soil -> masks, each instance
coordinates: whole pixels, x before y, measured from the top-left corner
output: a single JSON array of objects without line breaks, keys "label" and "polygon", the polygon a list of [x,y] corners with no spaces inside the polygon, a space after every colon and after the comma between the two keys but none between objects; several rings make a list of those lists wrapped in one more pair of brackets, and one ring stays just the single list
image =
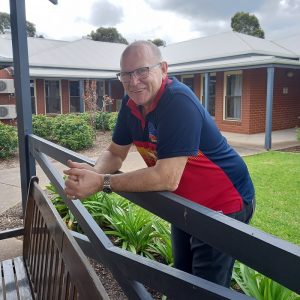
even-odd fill
[{"label": "soil", "polygon": [[300,146],[298,145],[299,146],[295,146],[283,149],[277,150],[283,152],[287,152],[300,153]]}]

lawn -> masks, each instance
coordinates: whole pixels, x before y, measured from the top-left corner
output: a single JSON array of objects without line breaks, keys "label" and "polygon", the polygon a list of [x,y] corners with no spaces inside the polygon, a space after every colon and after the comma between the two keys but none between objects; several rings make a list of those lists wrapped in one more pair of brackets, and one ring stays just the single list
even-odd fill
[{"label": "lawn", "polygon": [[244,157],[246,163],[250,172],[255,186],[257,203],[256,212],[251,222],[252,225],[264,231],[272,234],[280,238],[291,242],[300,245],[300,153],[295,153],[272,151],[252,156]]}]

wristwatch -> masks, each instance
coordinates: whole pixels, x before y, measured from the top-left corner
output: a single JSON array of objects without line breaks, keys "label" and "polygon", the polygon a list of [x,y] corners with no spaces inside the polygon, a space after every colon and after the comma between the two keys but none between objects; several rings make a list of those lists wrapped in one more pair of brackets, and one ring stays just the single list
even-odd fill
[{"label": "wristwatch", "polygon": [[111,193],[112,192],[111,185],[111,176],[110,174],[106,174],[104,175],[103,184],[103,192],[107,193]]}]

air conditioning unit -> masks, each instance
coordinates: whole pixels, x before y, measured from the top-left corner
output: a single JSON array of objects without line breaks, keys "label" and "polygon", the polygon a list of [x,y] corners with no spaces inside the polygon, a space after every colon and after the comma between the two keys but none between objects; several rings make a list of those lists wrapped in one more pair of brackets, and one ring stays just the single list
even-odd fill
[{"label": "air conditioning unit", "polygon": [[0,79],[0,93],[14,93],[15,91],[14,84],[14,80],[12,79]]},{"label": "air conditioning unit", "polygon": [[17,117],[16,110],[16,105],[0,105],[0,119],[15,119]]}]

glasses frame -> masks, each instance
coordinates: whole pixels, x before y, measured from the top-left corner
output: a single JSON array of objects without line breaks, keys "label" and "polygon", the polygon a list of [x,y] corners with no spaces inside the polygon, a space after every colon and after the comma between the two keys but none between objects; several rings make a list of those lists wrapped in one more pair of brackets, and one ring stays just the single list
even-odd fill
[{"label": "glasses frame", "polygon": [[[161,62],[158,63],[154,65],[148,66],[147,66],[135,69],[135,70],[128,72],[120,72],[116,74],[118,80],[125,84],[130,82],[133,75],[138,79],[145,79],[149,76],[150,70],[156,67],[161,65]],[[141,70],[144,69],[148,71],[147,76],[144,77],[140,77],[137,73],[137,71]],[[121,79],[121,75],[125,75],[129,76],[129,80],[124,81]]]}]

